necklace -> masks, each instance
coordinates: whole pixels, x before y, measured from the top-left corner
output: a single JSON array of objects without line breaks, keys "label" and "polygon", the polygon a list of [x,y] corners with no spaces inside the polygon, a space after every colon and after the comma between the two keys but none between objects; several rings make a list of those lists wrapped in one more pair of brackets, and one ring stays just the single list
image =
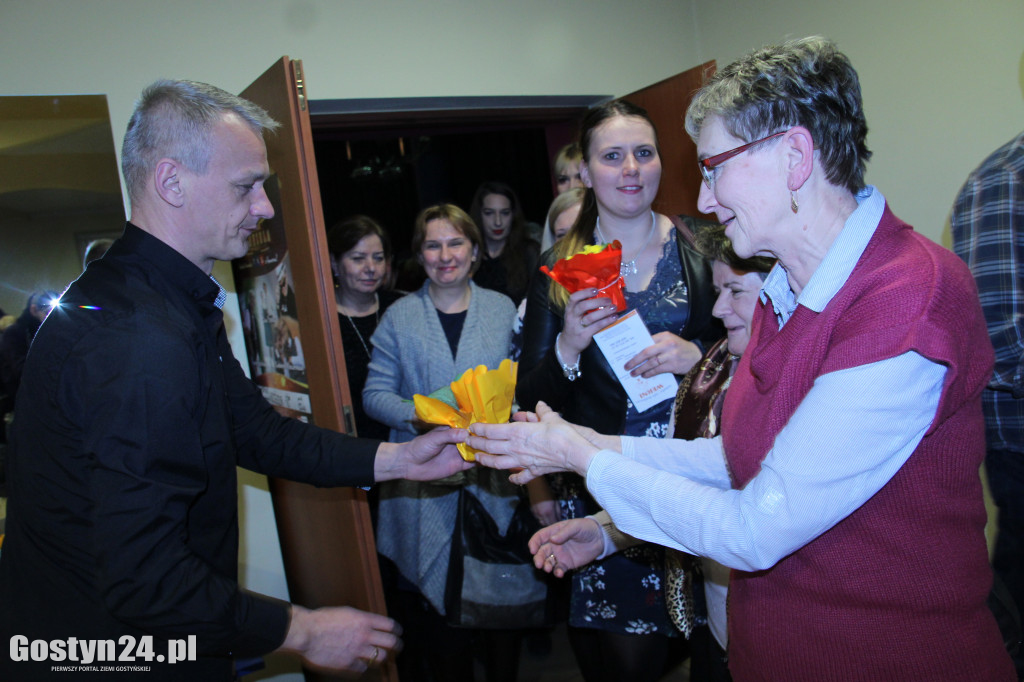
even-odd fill
[{"label": "necklace", "polygon": [[[649,244],[654,234],[656,226],[656,216],[652,209],[651,214],[651,226],[648,235],[631,260],[627,261],[623,258],[620,267],[620,276],[636,275],[638,271],[636,261]],[[603,234],[600,227],[600,216],[596,218],[595,230],[600,240],[605,243],[610,243]]]},{"label": "necklace", "polygon": [[[341,313],[348,321],[352,328],[355,332],[365,352],[368,359],[372,358],[372,355],[367,343],[351,316],[345,313]],[[379,308],[379,301],[375,293],[375,302],[378,303],[374,312],[375,316],[375,329],[379,322],[380,315]]]}]

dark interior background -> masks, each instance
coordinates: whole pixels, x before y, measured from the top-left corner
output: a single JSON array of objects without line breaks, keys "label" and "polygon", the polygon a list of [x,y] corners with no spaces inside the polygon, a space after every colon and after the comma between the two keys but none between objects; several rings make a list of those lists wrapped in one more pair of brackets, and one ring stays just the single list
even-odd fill
[{"label": "dark interior background", "polygon": [[527,129],[341,140],[322,140],[314,144],[325,220],[327,228],[354,214],[363,213],[377,220],[389,232],[396,257],[407,255],[415,216],[422,208],[442,202],[454,203],[468,212],[476,187],[484,181],[500,181],[509,184],[517,192],[527,220],[541,223],[553,196],[552,176],[544,132],[536,129]]},{"label": "dark interior background", "polygon": [[[575,138],[578,121],[587,106],[608,97],[590,96],[552,102],[552,98],[462,98],[455,102],[445,100],[345,101],[311,103],[314,149],[326,228],[358,212],[376,219],[391,237],[397,271],[411,256],[409,248],[415,217],[422,208],[446,201],[468,210],[478,184],[488,181],[503,181],[514,189],[521,202],[526,220],[542,225],[555,190],[551,160],[560,147]],[[410,269],[417,277],[418,266]]]}]

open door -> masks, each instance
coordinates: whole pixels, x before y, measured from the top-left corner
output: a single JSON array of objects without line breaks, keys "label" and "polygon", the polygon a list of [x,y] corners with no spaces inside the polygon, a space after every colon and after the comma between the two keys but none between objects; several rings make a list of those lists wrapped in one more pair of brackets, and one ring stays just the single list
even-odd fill
[{"label": "open door", "polygon": [[663,168],[660,189],[653,206],[654,210],[666,215],[686,214],[697,217],[701,215],[697,208],[697,198],[702,180],[697,165],[696,146],[685,131],[685,113],[695,93],[716,71],[716,63],[711,61],[621,97],[647,110],[657,128]]},{"label": "open door", "polygon": [[[273,271],[273,280],[295,300],[286,323],[278,327],[301,341],[300,361],[291,361],[291,369],[262,383],[283,411],[304,416],[322,427],[351,432],[350,399],[340,333],[335,317],[333,286],[313,146],[306,89],[301,62],[284,57],[240,94],[264,108],[283,125],[266,139],[269,161],[276,183],[267,182],[277,215],[266,234],[278,244],[270,251],[277,260],[257,259],[262,277]],[[368,611],[386,613],[368,506],[364,492],[346,488],[324,489],[271,478],[270,485],[290,595],[296,603],[312,608],[330,605],[346,605]],[[696,206],[700,180],[695,146],[684,131],[683,118],[693,94],[715,70],[715,62],[709,62],[623,97],[647,109],[657,126],[663,159],[663,176],[654,208],[665,214],[699,215]],[[384,668],[369,671],[363,679],[397,681],[398,675],[391,661]],[[253,347],[269,349],[259,330],[263,319],[250,317]],[[565,124],[548,139],[549,144],[561,143],[570,127]],[[252,289],[253,313],[259,309],[262,289]],[[321,679],[320,675],[307,670],[306,679]]]},{"label": "open door", "polygon": [[[256,259],[259,267],[270,268],[282,288],[293,287],[286,297],[277,294],[279,316],[268,327],[274,334],[288,334],[288,343],[274,349],[274,366],[266,373],[279,378],[275,387],[264,382],[263,390],[277,399],[270,400],[286,412],[305,415],[319,426],[342,432],[351,431],[351,401],[348,391],[340,331],[335,319],[333,289],[301,62],[283,57],[240,94],[263,107],[282,125],[276,134],[266,135],[269,164],[276,177],[274,202],[279,228],[267,227],[267,240],[273,235],[279,244],[269,258]],[[345,605],[382,614],[386,613],[368,505],[364,491],[347,488],[322,489],[279,479],[269,480],[290,595],[294,602],[310,608]],[[397,680],[396,668],[390,663],[365,675],[368,680]],[[320,679],[322,675],[306,670],[306,680]],[[294,348],[291,355],[280,351],[289,344]]]}]

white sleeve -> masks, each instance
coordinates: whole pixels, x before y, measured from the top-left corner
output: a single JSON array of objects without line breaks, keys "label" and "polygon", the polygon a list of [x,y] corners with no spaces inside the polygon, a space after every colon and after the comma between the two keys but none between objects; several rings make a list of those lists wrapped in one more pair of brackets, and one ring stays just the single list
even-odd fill
[{"label": "white sleeve", "polygon": [[900,356],[820,376],[785,427],[779,432],[758,473],[742,490],[725,489],[678,474],[678,463],[668,466],[669,456],[657,461],[647,446],[632,449],[633,458],[603,450],[593,458],[586,477],[589,490],[623,531],[639,538],[711,558],[727,566],[748,571],[765,569],[820,535],[861,506],[890,480],[914,451],[935,417],[947,368],[910,351]]},{"label": "white sleeve", "polygon": [[727,467],[721,437],[682,440],[647,437],[630,437],[622,436],[621,440],[622,454],[636,462],[676,474],[715,487],[728,489],[732,486]]}]

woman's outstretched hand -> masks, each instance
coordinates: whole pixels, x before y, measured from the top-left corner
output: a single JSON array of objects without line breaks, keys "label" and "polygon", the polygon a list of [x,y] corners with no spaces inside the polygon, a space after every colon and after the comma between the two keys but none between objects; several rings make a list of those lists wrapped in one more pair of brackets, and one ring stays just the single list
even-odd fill
[{"label": "woman's outstretched hand", "polygon": [[477,463],[495,469],[514,470],[509,480],[516,484],[524,484],[542,475],[562,471],[572,471],[584,476],[592,458],[599,450],[578,428],[564,420],[544,403],[539,401],[536,413],[524,413],[516,416],[516,422],[505,424],[471,424],[466,442],[477,451]]},{"label": "woman's outstretched hand", "polygon": [[541,529],[530,538],[529,547],[534,556],[535,566],[560,578],[564,576],[568,570],[575,569],[590,563],[600,555],[604,547],[604,540],[600,525],[593,518],[587,517],[561,521]]}]

